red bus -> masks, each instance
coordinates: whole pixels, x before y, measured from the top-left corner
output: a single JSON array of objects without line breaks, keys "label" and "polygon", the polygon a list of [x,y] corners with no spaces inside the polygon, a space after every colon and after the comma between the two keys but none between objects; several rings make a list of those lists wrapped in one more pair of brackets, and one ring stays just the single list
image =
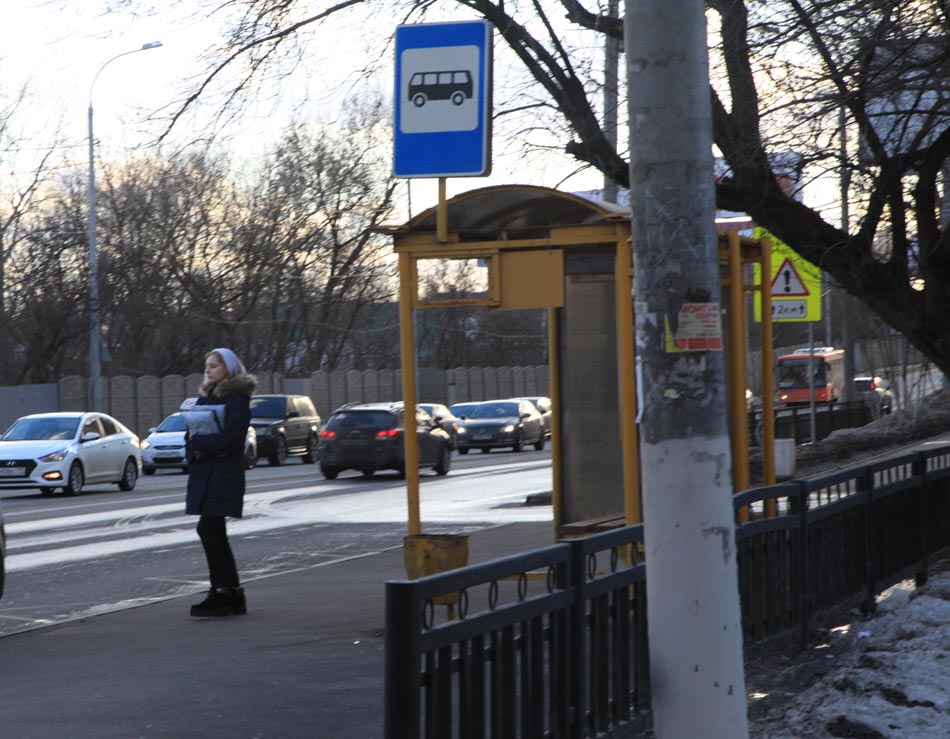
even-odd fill
[{"label": "red bus", "polygon": [[810,399],[809,365],[813,362],[814,391],[816,403],[836,402],[843,394],[845,385],[844,350],[827,347],[815,347],[813,357],[809,348],[796,349],[793,353],[779,356],[776,361],[776,381],[778,402],[785,405],[808,404]]}]

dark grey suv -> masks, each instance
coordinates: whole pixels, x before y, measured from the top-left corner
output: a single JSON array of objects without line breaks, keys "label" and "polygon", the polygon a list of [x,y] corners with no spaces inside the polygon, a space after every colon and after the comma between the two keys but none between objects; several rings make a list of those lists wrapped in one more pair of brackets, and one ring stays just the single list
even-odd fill
[{"label": "dark grey suv", "polygon": [[[384,403],[380,404],[353,404],[340,408],[331,415],[321,432],[319,453],[322,474],[328,479],[335,479],[342,470],[355,469],[368,476],[379,470],[393,469],[404,474],[405,468],[403,435],[405,426],[404,407],[402,403]],[[424,410],[417,408],[415,422],[419,451],[419,468],[430,467],[439,475],[447,475],[451,465],[451,441],[447,432],[438,426]]]},{"label": "dark grey suv", "polygon": [[271,465],[282,465],[289,456],[301,456],[305,463],[315,463],[317,456],[321,419],[309,397],[301,395],[271,395],[255,395],[250,400],[251,424],[257,433],[258,457],[265,457]]}]

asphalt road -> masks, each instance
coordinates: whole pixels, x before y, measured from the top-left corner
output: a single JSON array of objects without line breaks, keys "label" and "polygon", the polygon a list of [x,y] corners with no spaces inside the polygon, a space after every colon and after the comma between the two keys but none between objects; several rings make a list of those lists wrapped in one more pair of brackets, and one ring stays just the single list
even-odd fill
[{"label": "asphalt road", "polygon": [[[79,497],[44,497],[33,491],[3,491],[3,502],[8,538],[6,591],[0,605],[0,636],[206,589],[206,564],[194,528],[197,519],[183,514],[185,475],[164,470],[152,477],[142,477],[133,492],[120,492],[115,485],[89,487]],[[344,472],[336,481],[323,480],[317,467],[292,460],[285,466],[273,468],[264,463],[249,472],[244,519],[228,523],[235,553],[244,581],[323,563],[343,563],[348,558],[401,546],[407,519],[404,482],[394,474],[380,473],[370,479]],[[551,506],[524,506],[526,495],[551,489],[550,451],[526,451],[519,454],[500,452],[453,457],[453,471],[444,478],[425,472],[420,483],[421,512],[427,531],[466,532],[505,522],[551,520]]]}]

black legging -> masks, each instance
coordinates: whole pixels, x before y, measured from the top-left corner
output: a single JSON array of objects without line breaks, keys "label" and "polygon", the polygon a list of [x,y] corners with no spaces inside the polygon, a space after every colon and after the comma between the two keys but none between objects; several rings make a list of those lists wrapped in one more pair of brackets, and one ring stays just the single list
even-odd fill
[{"label": "black legging", "polygon": [[226,528],[225,517],[217,516],[201,515],[197,527],[197,532],[201,540],[206,556],[209,568],[210,578],[210,584],[212,588],[235,588],[239,586],[238,572],[233,554],[229,544]]}]

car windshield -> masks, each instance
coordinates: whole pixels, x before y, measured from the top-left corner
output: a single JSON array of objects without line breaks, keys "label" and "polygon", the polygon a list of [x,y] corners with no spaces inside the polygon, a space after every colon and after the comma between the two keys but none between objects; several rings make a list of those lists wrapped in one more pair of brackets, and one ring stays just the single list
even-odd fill
[{"label": "car windshield", "polygon": [[463,404],[456,404],[451,406],[450,410],[453,415],[457,416],[467,416],[471,411],[477,404],[475,403],[467,403]]},{"label": "car windshield", "polygon": [[251,416],[254,418],[284,418],[286,406],[286,402],[284,398],[277,398],[259,397],[251,399],[250,404]]},{"label": "car windshield", "polygon": [[7,430],[1,438],[5,441],[44,440],[68,440],[74,438],[79,424],[80,418],[53,417],[51,418],[28,418],[20,419]]},{"label": "car windshield", "polygon": [[469,415],[469,418],[475,419],[484,418],[508,418],[518,416],[518,403],[507,402],[505,403],[487,403],[476,406]]},{"label": "car windshield", "polygon": [[187,430],[187,427],[183,417],[180,415],[176,414],[168,417],[156,428],[156,432],[183,432]]},{"label": "car windshield", "polygon": [[343,411],[333,415],[327,425],[328,429],[337,430],[348,428],[380,428],[378,427],[389,428],[395,427],[397,422],[393,414],[383,411]]}]

